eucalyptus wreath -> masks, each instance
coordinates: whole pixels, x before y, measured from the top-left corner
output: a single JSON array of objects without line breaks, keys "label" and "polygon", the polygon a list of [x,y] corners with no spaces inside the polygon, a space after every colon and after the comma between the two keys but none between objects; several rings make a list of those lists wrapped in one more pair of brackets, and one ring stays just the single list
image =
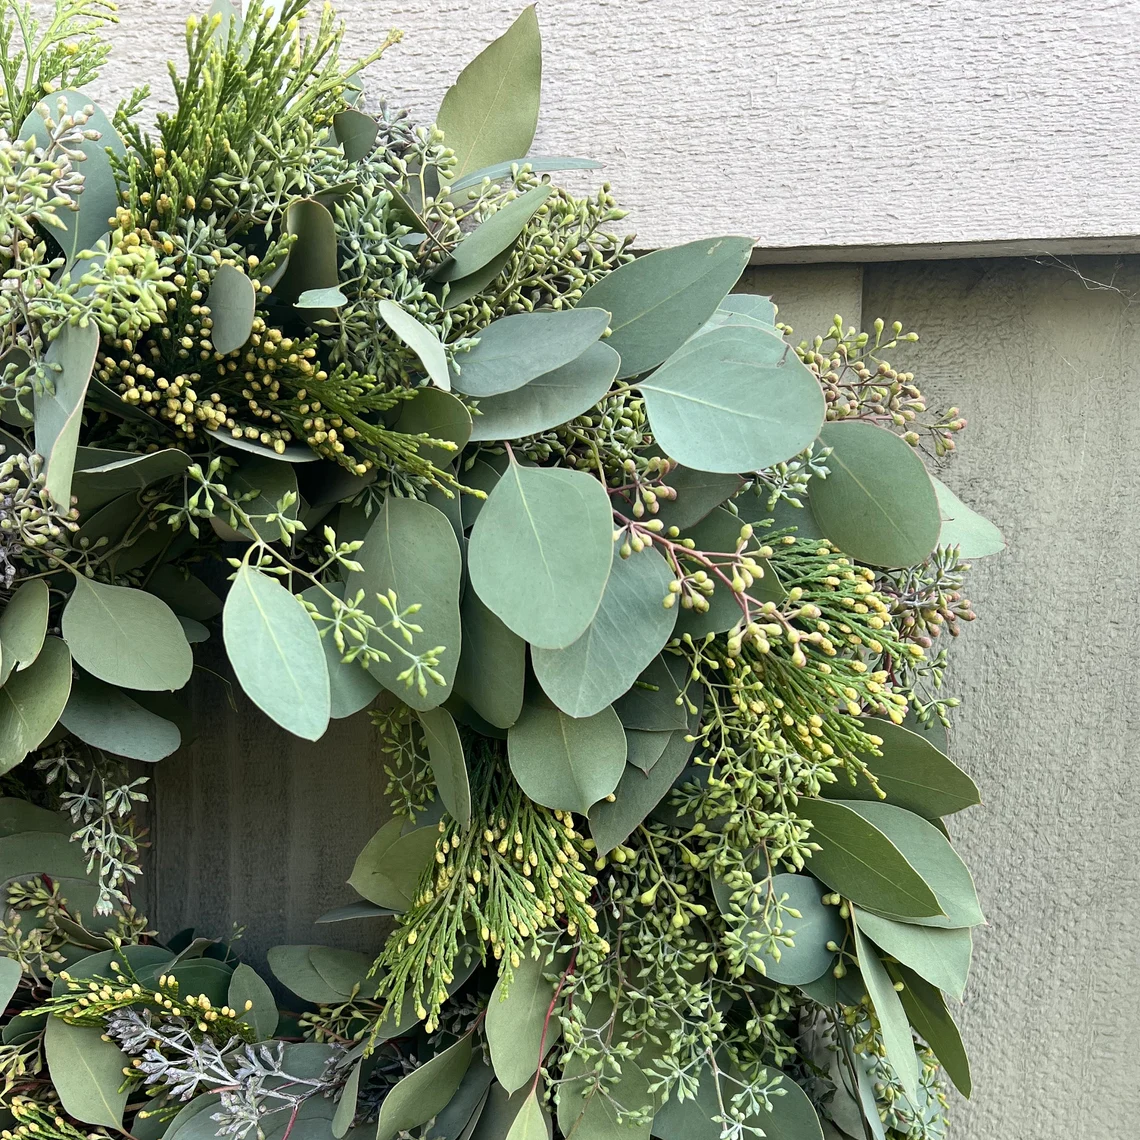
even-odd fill
[{"label": "eucalyptus wreath", "polygon": [[[1002,537],[932,474],[966,423],[956,411],[930,412],[912,374],[888,362],[917,338],[899,326],[833,327],[799,342],[766,297],[735,291],[752,251],[749,237],[717,237],[634,257],[608,185],[583,198],[550,180],[592,161],[528,156],[538,116],[542,50],[533,7],[462,70],[429,127],[365,97],[359,75],[399,38],[346,65],[333,12],[306,23],[301,0],[191,18],[171,109],[150,118],[140,90],[108,117],[81,92],[107,58],[105,0],[59,0],[45,25],[22,0],[0,1],[0,771],[2,1140],[397,1137],[431,1140],[705,1140],[942,1137],[950,1082],[969,1095],[970,1069],[947,1001],[962,998],[981,909],[943,819],[978,802],[976,784],[947,757],[946,638],[975,616],[963,592],[968,560],[998,552]],[[181,700],[200,643],[221,641],[219,659],[259,712],[303,739],[320,741],[332,719],[367,715],[377,724],[392,811],[349,871],[359,901],[316,919],[372,923],[375,957],[314,945],[273,948],[267,976],[242,959],[241,939],[156,933],[130,902],[145,836],[134,815],[148,783],[137,767],[174,754],[190,727]]]}]

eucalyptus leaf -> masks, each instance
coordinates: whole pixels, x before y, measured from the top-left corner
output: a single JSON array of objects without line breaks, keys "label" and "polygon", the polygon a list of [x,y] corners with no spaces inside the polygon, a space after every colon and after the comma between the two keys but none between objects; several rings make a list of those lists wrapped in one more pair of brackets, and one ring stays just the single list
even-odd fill
[{"label": "eucalyptus leaf", "polygon": [[233,448],[286,463],[304,463],[319,462],[321,457],[306,446],[287,446],[279,452],[264,444],[247,439],[240,433],[240,429],[234,429],[235,432],[209,429],[205,434]]},{"label": "eucalyptus leaf", "polygon": [[621,355],[620,379],[640,375],[659,365],[694,335],[710,318],[746,267],[754,244],[748,237],[723,237],[697,241],[645,255],[622,265],[587,290],[578,303],[582,306],[594,306],[610,311],[612,333],[607,343]]},{"label": "eucalyptus leaf", "polygon": [[929,982],[961,1000],[966,986],[971,960],[972,936],[969,928],[943,929],[892,920],[861,909],[856,912],[855,920],[864,934],[883,951],[908,966]]},{"label": "eucalyptus leaf", "polygon": [[856,903],[910,917],[911,921],[943,915],[938,898],[900,849],[880,830],[855,810],[863,805],[856,802],[846,803],[806,798],[799,801],[796,815],[812,824],[811,839],[821,847],[812,855],[807,868],[834,891]]},{"label": "eucalyptus leaf", "polygon": [[357,858],[348,883],[368,901],[400,913],[411,907],[421,876],[433,862],[439,834],[435,826],[420,827],[401,836],[401,820],[395,819],[384,825],[372,838]]},{"label": "eucalyptus leaf", "polygon": [[972,1094],[972,1080],[969,1062],[957,1027],[938,988],[926,981],[915,972],[903,965],[898,972],[904,986],[900,994],[901,1003],[912,1026],[927,1043],[960,1093],[967,1098]]},{"label": "eucalyptus leaf", "polygon": [[486,1102],[494,1071],[477,1056],[468,1069],[456,1092],[446,1107],[437,1114],[430,1126],[424,1130],[423,1140],[459,1140],[473,1129]]},{"label": "eucalyptus leaf", "polygon": [[443,803],[450,815],[464,828],[470,823],[472,807],[471,794],[463,746],[459,733],[451,714],[440,707],[418,713],[427,748],[433,777]]},{"label": "eucalyptus leaf", "polygon": [[[740,475],[699,471],[676,463],[661,480],[661,485],[674,493],[675,497],[658,496],[658,511],[652,517],[660,521],[666,528],[674,526],[683,531],[693,527],[742,488],[744,481]],[[628,517],[632,517],[631,505],[615,499],[615,506]]]},{"label": "eucalyptus leaf", "polygon": [[[382,686],[366,669],[361,658],[345,662],[342,651],[336,647],[333,627],[322,625],[318,630],[327,668],[330,690],[330,715],[332,719],[343,719],[354,715],[371,704],[382,691]],[[333,582],[323,587],[314,584],[302,593],[303,600],[313,605],[331,621],[333,604],[326,591],[330,591],[343,600],[345,584]],[[352,638],[345,637],[345,653],[353,646]]]},{"label": "eucalyptus leaf", "polygon": [[481,601],[473,588],[467,587],[461,603],[462,649],[455,684],[455,692],[481,717],[494,727],[507,730],[517,720],[523,704],[526,662],[526,647],[524,641],[514,633]]},{"label": "eucalyptus leaf", "polygon": [[45,640],[48,624],[50,598],[47,583],[41,579],[31,579],[19,585],[12,594],[0,614],[0,688],[4,685],[12,673],[26,670],[36,660]]},{"label": "eucalyptus leaf", "polygon": [[[551,1134],[551,1123],[535,1089],[531,1091],[512,1123],[505,1140],[548,1140]],[[587,1132],[581,1132],[582,1140],[586,1140]]]},{"label": "eucalyptus leaf", "polygon": [[72,680],[72,664],[67,645],[59,639],[48,636],[33,663],[27,669],[12,674],[0,690],[0,774],[11,770],[44,741],[55,726],[68,701]]},{"label": "eucalyptus leaf", "polygon": [[444,681],[443,685],[425,678],[422,688],[399,678],[412,664],[397,646],[404,645],[398,633],[393,636],[397,643],[379,642],[376,647],[385,651],[391,659],[368,664],[372,676],[412,708],[422,711],[441,705],[451,692],[461,650],[459,602],[462,559],[456,536],[445,515],[421,500],[388,496],[368,531],[363,548],[355,555],[363,571],[351,574],[347,587],[348,595],[364,590],[362,606],[382,629],[392,618],[378,598],[396,592],[395,608],[401,613],[414,605],[421,607],[409,620],[422,628],[415,634],[410,653],[419,654],[438,648],[443,649],[436,669]]},{"label": "eucalyptus leaf", "polygon": [[346,996],[329,984],[316,968],[310,957],[311,946],[304,945],[289,945],[270,947],[267,957],[270,970],[281,983],[302,999],[318,1004],[341,1004]]},{"label": "eucalyptus leaf", "polygon": [[22,976],[22,971],[18,962],[14,958],[4,957],[0,959],[0,1012],[5,1011],[15,992]]},{"label": "eucalyptus leaf", "polygon": [[688,714],[683,695],[687,682],[687,670],[683,658],[671,653],[663,653],[653,660],[629,690],[614,706],[625,728],[649,731],[668,731],[688,728]]},{"label": "eucalyptus leaf", "polygon": [[672,738],[672,733],[665,731],[651,731],[626,729],[627,749],[627,763],[646,773],[650,772],[664,753]]},{"label": "eucalyptus leaf", "polygon": [[379,131],[379,125],[373,117],[350,107],[333,115],[333,129],[336,140],[342,148],[346,162],[355,163],[369,156],[375,148]]},{"label": "eucalyptus leaf", "polygon": [[515,253],[514,248],[508,248],[477,272],[464,278],[445,283],[445,288],[439,291],[446,296],[442,304],[446,311],[464,304],[485,290],[504,273]]},{"label": "eucalyptus leaf", "polygon": [[565,649],[532,648],[532,663],[540,685],[557,706],[572,717],[588,717],[598,712],[628,691],[648,664],[657,656],[672,635],[677,618],[677,607],[666,609],[663,604],[675,575],[665,560],[652,546],[627,558],[615,559],[596,615],[584,633]]},{"label": "eucalyptus leaf", "polygon": [[551,184],[542,183],[507,202],[462,238],[452,251],[450,258],[437,269],[435,278],[445,281],[457,280],[481,270],[514,245],[528,224],[553,191]]},{"label": "eucalyptus leaf", "polygon": [[528,952],[523,956],[508,985],[505,976],[499,979],[488,1002],[485,1023],[485,1030],[495,1076],[510,1094],[521,1088],[534,1076],[546,1052],[558,1042],[561,1030],[559,1018],[550,1014],[557,989],[544,975],[557,972],[543,953],[538,959]]},{"label": "eucalyptus leaf", "polygon": [[554,468],[528,468],[512,462],[481,510],[471,534],[468,556],[470,581],[482,601],[514,632],[536,647],[556,649],[571,645],[583,634],[597,612],[610,572],[613,555],[613,529],[609,498],[600,482],[586,473]]},{"label": "eucalyptus leaf", "polygon": [[472,1052],[471,1036],[468,1034],[448,1048],[437,1054],[394,1085],[382,1102],[377,1127],[376,1140],[393,1140],[401,1132],[405,1132],[429,1120],[445,1107],[458,1089],[471,1062]]},{"label": "eucalyptus leaf", "polygon": [[315,200],[303,198],[291,202],[286,211],[286,230],[294,238],[283,273],[273,286],[273,298],[280,303],[291,306],[307,290],[333,288],[338,286],[336,227],[331,214],[325,206]]},{"label": "eucalyptus leaf", "polygon": [[860,969],[879,1022],[887,1059],[912,1103],[916,1103],[920,1069],[908,1021],[898,994],[881,960],[856,925],[854,929],[855,949]]},{"label": "eucalyptus leaf", "polygon": [[456,154],[456,164],[448,171],[453,180],[496,163],[524,158],[533,140],[538,118],[541,78],[541,40],[534,5],[525,8],[509,29],[468,64],[445,95],[435,122],[444,133],[447,146]]},{"label": "eucalyptus leaf", "polygon": [[141,490],[163,480],[183,473],[193,460],[185,451],[171,448],[141,454],[80,446],[77,450],[72,485],[73,494],[78,498],[80,510],[85,513],[111,501],[123,493]]},{"label": "eucalyptus leaf", "polygon": [[450,391],[451,381],[446,351],[435,331],[423,324],[396,303],[387,299],[380,299],[376,305],[377,312],[402,342],[416,354],[433,384],[445,391]]},{"label": "eucalyptus leaf", "polygon": [[372,958],[358,952],[317,945],[309,946],[309,959],[320,976],[335,991],[345,999],[367,984],[367,979],[373,963]]},{"label": "eucalyptus leaf", "polygon": [[600,339],[609,322],[609,314],[600,308],[578,307],[573,309],[515,314],[502,317],[480,330],[478,343],[467,352],[456,357],[452,365],[452,388],[468,396],[482,398],[510,392],[575,360]]},{"label": "eucalyptus leaf", "polygon": [[448,184],[453,198],[462,190],[478,186],[486,179],[493,183],[509,178],[513,180],[516,168],[524,166],[536,173],[554,171],[599,169],[602,164],[598,160],[568,157],[531,156],[524,160],[514,159],[498,163],[475,170],[451,180]]},{"label": "eucalyptus leaf", "polygon": [[259,1042],[272,1038],[277,1028],[279,1018],[276,1002],[268,985],[253,968],[244,963],[239,963],[235,968],[229,982],[227,1004],[237,1012],[237,1018],[252,1027]]},{"label": "eucalyptus leaf", "polygon": [[776,307],[769,296],[746,293],[731,293],[720,302],[720,310],[736,315],[747,317],[773,328],[775,327],[777,314]]},{"label": "eucalyptus leaf", "polygon": [[1006,545],[999,528],[966,505],[953,491],[938,479],[931,475],[942,520],[938,542],[939,546],[957,546],[961,558],[971,560],[989,556],[1004,550]]},{"label": "eucalyptus leaf", "polygon": [[354,1065],[344,1086],[331,1125],[332,1135],[340,1140],[348,1133],[356,1114],[363,1058]]},{"label": "eucalyptus leaf", "polygon": [[56,831],[62,834],[70,834],[74,829],[69,816],[62,812],[53,811],[12,796],[0,797],[0,839],[21,832],[47,832]]},{"label": "eucalyptus leaf", "polygon": [[120,1130],[127,1097],[127,1090],[119,1091],[123,1081],[123,1070],[130,1061],[115,1044],[105,1038],[100,1028],[72,1025],[55,1016],[49,1016],[44,1033],[44,1050],[53,1089],[67,1114],[86,1124]]},{"label": "eucalyptus leaf", "polygon": [[210,337],[214,350],[224,356],[236,351],[246,344],[251,334],[256,308],[256,291],[253,281],[233,264],[225,263],[219,266],[210,285],[207,301],[211,320]]},{"label": "eucalyptus leaf", "polygon": [[[980,803],[981,799],[976,784],[925,736],[885,720],[870,720],[865,728],[882,739],[881,756],[866,755],[862,758],[876,778],[889,803],[931,819],[943,817]],[[820,794],[833,799],[879,801],[879,796],[865,776],[858,774],[853,785],[850,777],[841,771],[836,783],[822,786]]]},{"label": "eucalyptus leaf", "polygon": [[480,399],[470,438],[475,441],[514,439],[537,434],[570,421],[597,405],[611,388],[620,360],[619,355],[604,342],[600,341],[589,346],[580,356],[559,368],[539,376],[513,391]]},{"label": "eucalyptus leaf", "polygon": [[177,726],[133,701],[127,692],[81,672],[74,677],[67,704],[59,718],[68,730],[86,743],[110,753],[136,760],[154,762],[169,756],[181,745],[181,735]]},{"label": "eucalyptus leaf", "polygon": [[99,333],[94,321],[89,321],[86,325],[64,324],[48,348],[46,356],[52,390],[37,393],[34,400],[35,418],[35,448],[46,460],[45,486],[54,502],[66,509],[70,506],[73,475],[84,404],[99,345]]},{"label": "eucalyptus leaf", "polygon": [[626,767],[626,744],[624,731],[616,713],[609,707],[587,718],[575,719],[557,709],[525,704],[518,721],[508,731],[508,754],[511,770],[525,794],[538,803],[550,808],[586,814],[595,803],[615,791]]},{"label": "eucalyptus leaf", "polygon": [[757,470],[790,459],[812,444],[824,421],[825,405],[819,383],[784,339],[764,329],[726,325],[683,346],[647,378],[638,381],[657,443],[667,454],[684,465],[704,471],[727,474]]},{"label": "eucalyptus leaf", "polygon": [[330,684],[325,655],[317,628],[299,601],[280,582],[243,562],[235,576],[223,609],[223,635],[230,662],[245,693],[269,717],[296,736],[317,741],[326,731],[331,712]]},{"label": "eucalyptus leaf", "polygon": [[306,289],[298,297],[294,303],[294,307],[301,310],[333,310],[338,309],[348,304],[348,299],[342,291],[336,285],[327,287]]},{"label": "eucalyptus leaf", "polygon": [[379,906],[367,901],[357,901],[327,912],[314,921],[318,924],[329,924],[366,918],[389,917],[397,912],[391,908]]},{"label": "eucalyptus leaf", "polygon": [[454,450],[421,442],[418,452],[441,469],[447,469],[468,441],[472,431],[472,415],[466,406],[453,394],[434,387],[422,387],[409,399],[404,402],[395,426],[400,433],[454,443]]},{"label": "eucalyptus leaf", "polygon": [[822,531],[844,552],[855,559],[875,566],[910,566],[922,562],[938,544],[942,523],[934,486],[916,450],[892,432],[867,422],[829,422],[820,432],[821,443],[831,449],[828,478],[811,482],[811,510]]}]

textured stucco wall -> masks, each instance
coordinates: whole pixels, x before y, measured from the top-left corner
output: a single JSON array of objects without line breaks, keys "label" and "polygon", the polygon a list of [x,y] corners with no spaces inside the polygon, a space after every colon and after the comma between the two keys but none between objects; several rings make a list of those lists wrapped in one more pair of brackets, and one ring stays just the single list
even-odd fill
[{"label": "textured stucco wall", "polygon": [[[850,0],[710,0],[702,5],[666,0],[542,0],[539,8],[546,46],[545,100],[535,152],[600,157],[646,248],[719,232],[747,232],[766,248],[833,247],[831,258],[878,256],[874,247],[937,246],[939,255],[957,255],[943,244],[1021,241],[1034,250],[1065,239],[1109,239],[1106,249],[1140,249],[1137,89],[1140,59],[1129,47],[1140,24],[1137,0]],[[512,21],[523,0],[339,0],[352,52],[366,51],[393,25],[407,35],[369,75],[369,88],[430,117],[461,65]],[[185,16],[204,9],[206,0],[122,0],[114,61],[99,90],[109,100],[148,80],[159,101],[170,96],[164,60],[181,56]]]}]

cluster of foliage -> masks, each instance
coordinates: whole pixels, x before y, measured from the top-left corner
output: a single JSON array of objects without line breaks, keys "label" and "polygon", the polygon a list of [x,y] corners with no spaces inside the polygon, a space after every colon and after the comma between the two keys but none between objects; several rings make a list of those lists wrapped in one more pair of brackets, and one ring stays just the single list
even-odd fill
[{"label": "cluster of foliage", "polygon": [[[3,1137],[310,1137],[445,1140],[705,1140],[942,1137],[946,1122],[943,1074],[968,1095],[970,1070],[946,1000],[962,998],[980,906],[942,819],[979,801],[974,782],[947,757],[944,633],[975,616],[962,592],[967,560],[999,551],[1001,536],[926,470],[954,449],[959,413],[929,414],[913,377],[885,359],[915,336],[881,322],[796,343],[767,298],[734,290],[751,254],[748,237],[713,238],[632,258],[607,186],[585,199],[552,185],[548,172],[594,165],[582,159],[527,158],[538,116],[541,51],[533,8],[462,71],[429,128],[365,103],[358,73],[383,52],[346,66],[333,14],[305,25],[300,0],[191,19],[173,107],[147,129],[142,91],[108,118],[79,91],[104,61],[105,0],[61,0],[45,28],[21,0],[0,0],[0,420],[0,881],[6,894],[0,972]],[[394,816],[361,852],[349,880],[361,900],[318,921],[383,920],[375,958],[313,944],[271,951],[275,989],[228,944],[184,932],[163,940],[132,907],[146,787],[127,762],[163,760],[191,729],[177,693],[218,640],[210,668],[229,670],[257,710],[301,738],[319,741],[334,718],[371,716],[383,748]]]}]

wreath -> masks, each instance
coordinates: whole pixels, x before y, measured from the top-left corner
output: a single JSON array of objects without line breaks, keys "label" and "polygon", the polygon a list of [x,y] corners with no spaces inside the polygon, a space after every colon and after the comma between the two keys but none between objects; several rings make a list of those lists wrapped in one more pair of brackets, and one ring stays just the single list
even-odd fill
[{"label": "wreath", "polygon": [[[149,118],[139,91],[108,117],[81,93],[107,59],[104,0],[60,0],[42,28],[23,0],[0,1],[0,419],[0,877],[6,893],[0,969],[4,1138],[332,1138],[698,1140],[942,1137],[947,1079],[968,1095],[970,1069],[946,999],[961,999],[982,910],[942,819],[979,802],[975,783],[947,757],[946,635],[975,617],[962,591],[967,561],[999,551],[1002,537],[927,470],[952,452],[963,418],[929,411],[913,375],[887,362],[917,337],[881,321],[797,341],[768,298],[735,291],[753,241],[722,236],[634,257],[608,185],[582,197],[550,181],[551,172],[594,169],[586,159],[528,157],[538,117],[542,52],[533,7],[461,72],[430,127],[365,98],[359,77],[400,35],[352,65],[339,60],[342,31],[330,9],[309,25],[299,0],[191,18],[171,109]],[[276,947],[264,974],[242,959],[241,941],[155,933],[130,902],[145,836],[134,815],[147,784],[130,761],[161,762],[189,730],[178,696],[194,674],[196,645],[221,640],[226,668],[260,712],[299,737],[319,741],[332,719],[368,714],[380,728],[392,813],[350,869],[359,901],[318,921],[381,920],[375,959],[318,945]]]}]

